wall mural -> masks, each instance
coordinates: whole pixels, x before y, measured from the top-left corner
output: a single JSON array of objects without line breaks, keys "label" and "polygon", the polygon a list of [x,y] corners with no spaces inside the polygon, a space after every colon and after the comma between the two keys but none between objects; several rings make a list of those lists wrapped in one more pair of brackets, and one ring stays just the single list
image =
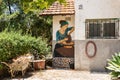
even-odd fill
[{"label": "wall mural", "polygon": [[68,22],[64,20],[60,20],[59,22],[60,24],[60,28],[56,33],[56,40],[57,42],[55,46],[54,53],[54,57],[72,57],[73,59],[74,55],[74,42],[72,41],[71,34],[74,30],[74,27],[68,27],[69,23]]}]

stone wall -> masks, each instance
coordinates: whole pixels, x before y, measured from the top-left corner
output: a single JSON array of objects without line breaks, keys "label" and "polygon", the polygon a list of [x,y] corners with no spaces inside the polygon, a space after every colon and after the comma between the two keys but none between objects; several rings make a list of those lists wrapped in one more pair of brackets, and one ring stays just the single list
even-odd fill
[{"label": "stone wall", "polygon": [[64,69],[73,69],[74,67],[74,58],[60,57],[54,57],[52,63],[53,61],[53,68]]}]

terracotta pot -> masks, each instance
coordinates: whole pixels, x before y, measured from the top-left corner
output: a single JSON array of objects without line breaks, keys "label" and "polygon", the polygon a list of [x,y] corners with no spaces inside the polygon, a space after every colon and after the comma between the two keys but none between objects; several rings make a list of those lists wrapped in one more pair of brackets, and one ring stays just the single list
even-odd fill
[{"label": "terracotta pot", "polygon": [[34,69],[45,69],[45,60],[34,60],[33,63]]}]

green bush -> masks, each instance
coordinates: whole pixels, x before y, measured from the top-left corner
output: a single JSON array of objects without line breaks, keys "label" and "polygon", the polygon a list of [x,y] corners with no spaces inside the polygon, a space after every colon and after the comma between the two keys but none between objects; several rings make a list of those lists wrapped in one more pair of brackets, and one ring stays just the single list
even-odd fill
[{"label": "green bush", "polygon": [[120,78],[120,52],[118,53],[114,53],[116,54],[111,57],[113,58],[108,60],[108,65],[107,69],[111,70],[111,72],[110,73],[113,79],[117,79]]},{"label": "green bush", "polygon": [[34,38],[36,37],[32,37],[29,35],[25,35],[21,34],[20,30],[19,32],[12,31],[8,32],[6,30],[0,33],[0,62],[4,61],[8,61],[15,57],[19,56],[20,55],[28,53],[33,49],[38,50],[36,51],[40,54],[38,55],[46,55],[48,54],[50,49],[47,44],[47,40],[40,38],[42,37]]}]

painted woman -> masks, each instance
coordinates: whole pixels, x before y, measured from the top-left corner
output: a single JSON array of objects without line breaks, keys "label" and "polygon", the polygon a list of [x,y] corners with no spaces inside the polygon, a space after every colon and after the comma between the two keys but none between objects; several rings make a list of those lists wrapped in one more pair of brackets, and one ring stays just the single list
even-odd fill
[{"label": "painted woman", "polygon": [[60,24],[60,28],[56,33],[56,42],[57,42],[55,46],[54,53],[54,57],[74,57],[74,50],[73,52],[74,48],[73,50],[74,46],[73,47],[74,43],[71,38],[71,34],[74,30],[74,27],[68,27],[69,23],[68,22],[64,20],[60,20],[59,22]]}]

